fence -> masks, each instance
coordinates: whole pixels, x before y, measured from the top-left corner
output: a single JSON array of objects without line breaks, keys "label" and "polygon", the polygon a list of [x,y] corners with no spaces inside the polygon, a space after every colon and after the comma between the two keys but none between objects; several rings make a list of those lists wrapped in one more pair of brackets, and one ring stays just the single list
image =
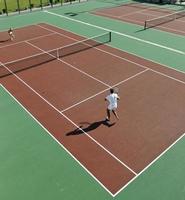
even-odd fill
[{"label": "fence", "polygon": [[[20,14],[21,12],[30,11],[30,12],[35,9],[42,9],[47,6],[47,7],[62,6],[62,5],[67,3],[71,4],[76,1],[76,0],[1,0],[0,3],[0,15],[4,14],[8,15],[8,14],[13,12],[17,12]],[[77,0],[78,2],[85,1],[83,0]]]}]

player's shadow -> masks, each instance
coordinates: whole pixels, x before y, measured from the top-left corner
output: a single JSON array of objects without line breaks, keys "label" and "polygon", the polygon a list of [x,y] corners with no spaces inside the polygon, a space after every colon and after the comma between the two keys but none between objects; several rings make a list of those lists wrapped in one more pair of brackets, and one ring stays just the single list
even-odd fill
[{"label": "player's shadow", "polygon": [[78,135],[82,134],[87,133],[96,129],[102,125],[106,126],[107,127],[113,127],[111,126],[115,125],[115,123],[111,123],[105,120],[101,120],[103,121],[97,121],[92,123],[86,122],[82,122],[80,123],[79,128],[76,129],[70,132],[66,133],[66,136]]},{"label": "player's shadow", "polygon": [[6,39],[4,40],[0,40],[0,43],[4,43],[5,42],[10,41],[10,39]]}]

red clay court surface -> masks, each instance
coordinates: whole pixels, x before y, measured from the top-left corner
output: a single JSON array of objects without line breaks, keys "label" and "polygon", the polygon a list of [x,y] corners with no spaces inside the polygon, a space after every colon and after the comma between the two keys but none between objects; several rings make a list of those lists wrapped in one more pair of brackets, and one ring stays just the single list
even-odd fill
[{"label": "red clay court surface", "polygon": [[[144,27],[145,21],[153,19],[157,17],[164,16],[178,11],[174,11],[162,8],[152,6],[148,6],[136,3],[131,3],[133,4],[126,4],[124,5],[111,8],[99,9],[95,11],[91,12],[94,14],[110,18],[135,24],[140,25]],[[152,28],[162,30],[168,32],[177,34],[185,36],[185,17],[184,17],[157,26]]]},{"label": "red clay court surface", "polygon": [[[141,172],[168,147],[184,133],[185,127],[184,119],[185,117],[185,95],[184,91],[185,85],[185,74],[110,47],[105,45],[95,47],[72,55],[37,66],[0,79],[0,83],[7,88],[42,125],[47,128],[56,139],[68,149],[101,185],[113,194],[117,193],[122,189]],[[12,43],[6,42],[0,44],[0,60],[4,63],[26,56],[72,43],[83,39],[82,37],[47,24],[38,24],[16,30],[16,41]],[[121,98],[118,111],[120,118],[119,122],[112,121],[112,127],[104,122],[106,106],[104,99],[107,94],[110,86],[118,85]],[[80,126],[82,130],[77,129]]]}]

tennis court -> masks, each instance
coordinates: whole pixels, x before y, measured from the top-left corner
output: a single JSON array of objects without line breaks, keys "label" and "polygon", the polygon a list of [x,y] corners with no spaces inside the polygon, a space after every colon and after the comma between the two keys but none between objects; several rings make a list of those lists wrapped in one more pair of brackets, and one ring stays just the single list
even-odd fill
[{"label": "tennis court", "polygon": [[[94,32],[95,24],[89,28],[89,37],[79,34],[85,22],[77,23],[78,17],[66,22],[68,29],[64,27],[66,16],[64,15],[62,27],[56,20],[59,16],[60,8],[52,15],[46,12],[42,12],[40,18],[50,16],[47,20],[37,23],[26,24],[15,29],[16,39],[12,42],[8,40],[6,31],[1,31],[0,54],[0,95],[2,114],[0,118],[1,124],[1,161],[5,164],[1,167],[0,172],[3,182],[0,182],[0,187],[3,191],[0,196],[5,199],[11,199],[13,195],[15,199],[48,199],[52,198],[59,199],[98,199],[102,200],[117,199],[160,198],[165,200],[170,198],[163,195],[167,193],[173,198],[184,199],[184,188],[183,168],[185,160],[183,152],[184,142],[185,95],[184,91],[185,83],[185,75],[183,71],[148,58],[143,57],[125,50],[118,49],[113,45],[118,36],[105,28]],[[112,116],[111,123],[105,122],[107,104],[104,99],[109,93],[110,88],[119,87],[120,101],[118,107],[119,121]],[[72,27],[70,23],[74,23],[79,32],[71,31]],[[184,54],[176,49],[176,53],[184,58]],[[179,181],[175,187],[172,183],[175,180]],[[165,186],[173,191],[166,191]],[[63,12],[70,8],[65,7]],[[79,5],[74,5],[75,10]],[[38,16],[37,12],[32,14]],[[85,1],[82,5],[87,5]]]},{"label": "tennis court", "polygon": [[146,28],[150,28],[152,27],[161,30],[185,36],[185,10],[183,9],[179,11],[172,10],[170,9],[157,7],[153,5],[144,4],[138,3],[136,1],[136,3],[119,5],[112,8],[99,9],[92,12],[94,14],[111,18],[128,22],[140,25],[144,27],[146,30]]}]

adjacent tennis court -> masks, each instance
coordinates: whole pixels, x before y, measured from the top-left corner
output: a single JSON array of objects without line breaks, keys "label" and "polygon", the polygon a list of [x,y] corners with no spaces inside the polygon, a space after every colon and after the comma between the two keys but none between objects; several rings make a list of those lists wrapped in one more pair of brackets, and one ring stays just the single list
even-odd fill
[{"label": "adjacent tennis court", "polygon": [[[184,195],[184,189],[183,168],[185,160],[183,155],[185,126],[184,122],[185,114],[185,73],[179,70],[123,50],[114,47],[114,42],[117,38],[115,33],[102,29],[94,34],[89,29],[90,37],[80,35],[71,30],[56,24],[57,15],[41,23],[26,24],[14,30],[16,37],[12,43],[9,39],[6,31],[1,31],[0,54],[0,97],[2,114],[0,118],[1,124],[1,160],[3,164],[0,170],[3,182],[0,181],[0,187],[3,191],[0,196],[5,199],[9,199],[13,196],[17,199],[48,199],[52,198],[59,199],[129,199],[145,198],[158,199],[170,199],[163,196],[167,193],[172,197],[183,199]],[[104,99],[109,93],[110,88],[119,87],[119,95],[121,99],[118,106],[119,121],[112,116],[110,124],[105,120],[107,104]],[[172,190],[162,193],[159,188],[165,190],[164,185]],[[71,21],[79,28],[81,24],[75,20]],[[179,183],[175,186],[171,183],[175,180]],[[49,14],[42,12],[43,17]],[[53,24],[48,23],[53,18]],[[70,26],[69,20],[66,26]]]},{"label": "adjacent tennis court", "polygon": [[154,5],[150,5],[138,3],[131,3],[133,4],[128,3],[121,6],[116,6],[112,8],[99,9],[92,12],[94,14],[111,18],[128,22],[140,25],[144,27],[144,29],[151,28],[151,27],[172,33],[174,33],[185,36],[185,9],[181,9],[180,11],[171,10],[171,9],[157,7]]}]

